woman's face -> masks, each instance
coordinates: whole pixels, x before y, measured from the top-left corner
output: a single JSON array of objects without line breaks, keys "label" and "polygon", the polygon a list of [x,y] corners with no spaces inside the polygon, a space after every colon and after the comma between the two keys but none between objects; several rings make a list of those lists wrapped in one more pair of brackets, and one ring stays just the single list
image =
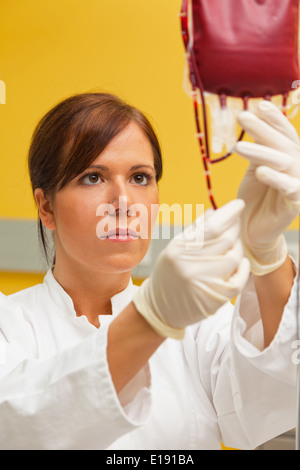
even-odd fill
[{"label": "woman's face", "polygon": [[151,234],[158,210],[158,190],[156,182],[152,147],[147,137],[136,123],[131,123],[114,138],[106,148],[83,173],[75,178],[55,194],[52,204],[54,219],[56,254],[56,263],[61,258],[99,272],[116,273],[127,272],[133,269],[143,258],[148,250],[151,238]]}]

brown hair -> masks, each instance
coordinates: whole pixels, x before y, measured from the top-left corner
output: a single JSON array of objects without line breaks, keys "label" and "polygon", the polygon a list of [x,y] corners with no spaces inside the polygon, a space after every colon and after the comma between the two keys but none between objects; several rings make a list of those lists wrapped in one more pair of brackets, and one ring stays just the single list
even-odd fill
[{"label": "brown hair", "polygon": [[[52,108],[39,122],[33,134],[29,150],[28,165],[33,193],[38,188],[43,189],[44,193],[51,195],[60,190],[69,182],[84,171],[106,147],[116,135],[120,132],[131,122],[135,122],[144,131],[152,146],[154,159],[154,166],[156,173],[156,181],[159,181],[162,175],[162,160],[160,144],[150,122],[142,112],[113,95],[105,93],[86,93],[69,97]],[[39,218],[39,233],[45,253],[48,260],[47,243],[43,224]]]}]

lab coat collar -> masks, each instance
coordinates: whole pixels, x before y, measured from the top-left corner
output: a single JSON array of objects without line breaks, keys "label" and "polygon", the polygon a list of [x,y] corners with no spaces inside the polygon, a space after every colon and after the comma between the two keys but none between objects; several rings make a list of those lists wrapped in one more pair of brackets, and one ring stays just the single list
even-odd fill
[{"label": "lab coat collar", "polygon": [[[71,298],[58,282],[55,278],[53,274],[52,269],[49,269],[44,278],[44,284],[47,288],[49,290],[50,298],[52,298],[56,305],[66,311],[66,310],[76,316],[73,302]],[[128,286],[122,291],[111,298],[112,312],[112,316],[118,315],[131,301],[135,291],[139,288],[134,285],[131,278],[130,279]],[[107,317],[107,315],[100,315],[102,317]]]}]

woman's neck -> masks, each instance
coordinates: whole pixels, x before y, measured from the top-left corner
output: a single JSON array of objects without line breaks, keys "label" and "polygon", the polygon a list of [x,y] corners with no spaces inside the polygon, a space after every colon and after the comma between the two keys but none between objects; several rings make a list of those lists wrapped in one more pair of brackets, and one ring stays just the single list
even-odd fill
[{"label": "woman's neck", "polygon": [[91,271],[82,266],[66,262],[60,263],[56,261],[53,272],[54,277],[72,299],[77,316],[85,315],[91,324],[98,328],[100,325],[98,315],[112,315],[111,297],[124,290],[128,285],[130,280],[131,272],[119,273],[111,273]]}]

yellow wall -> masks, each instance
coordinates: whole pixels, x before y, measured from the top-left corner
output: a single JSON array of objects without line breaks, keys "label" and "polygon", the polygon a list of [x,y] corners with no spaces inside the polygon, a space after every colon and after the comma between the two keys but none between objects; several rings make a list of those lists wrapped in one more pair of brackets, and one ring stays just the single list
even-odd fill
[{"label": "yellow wall", "polygon": [[[107,91],[118,94],[147,113],[152,120],[162,143],[164,155],[164,178],[160,185],[161,203],[202,203],[209,207],[198,146],[194,134],[194,119],[191,101],[183,91],[182,83],[184,56],[178,16],[182,0],[103,0],[1,0],[0,7],[1,26],[0,31],[0,79],[6,83],[6,104],[0,106],[0,217],[35,218],[36,212],[32,197],[26,169],[26,155],[31,135],[37,122],[49,108],[62,99],[75,93],[90,91]],[[213,186],[217,201],[220,206],[235,197],[239,182],[246,167],[245,161],[236,156],[213,168]],[[34,283],[36,277],[1,273],[0,278],[0,290],[7,293]]]}]

